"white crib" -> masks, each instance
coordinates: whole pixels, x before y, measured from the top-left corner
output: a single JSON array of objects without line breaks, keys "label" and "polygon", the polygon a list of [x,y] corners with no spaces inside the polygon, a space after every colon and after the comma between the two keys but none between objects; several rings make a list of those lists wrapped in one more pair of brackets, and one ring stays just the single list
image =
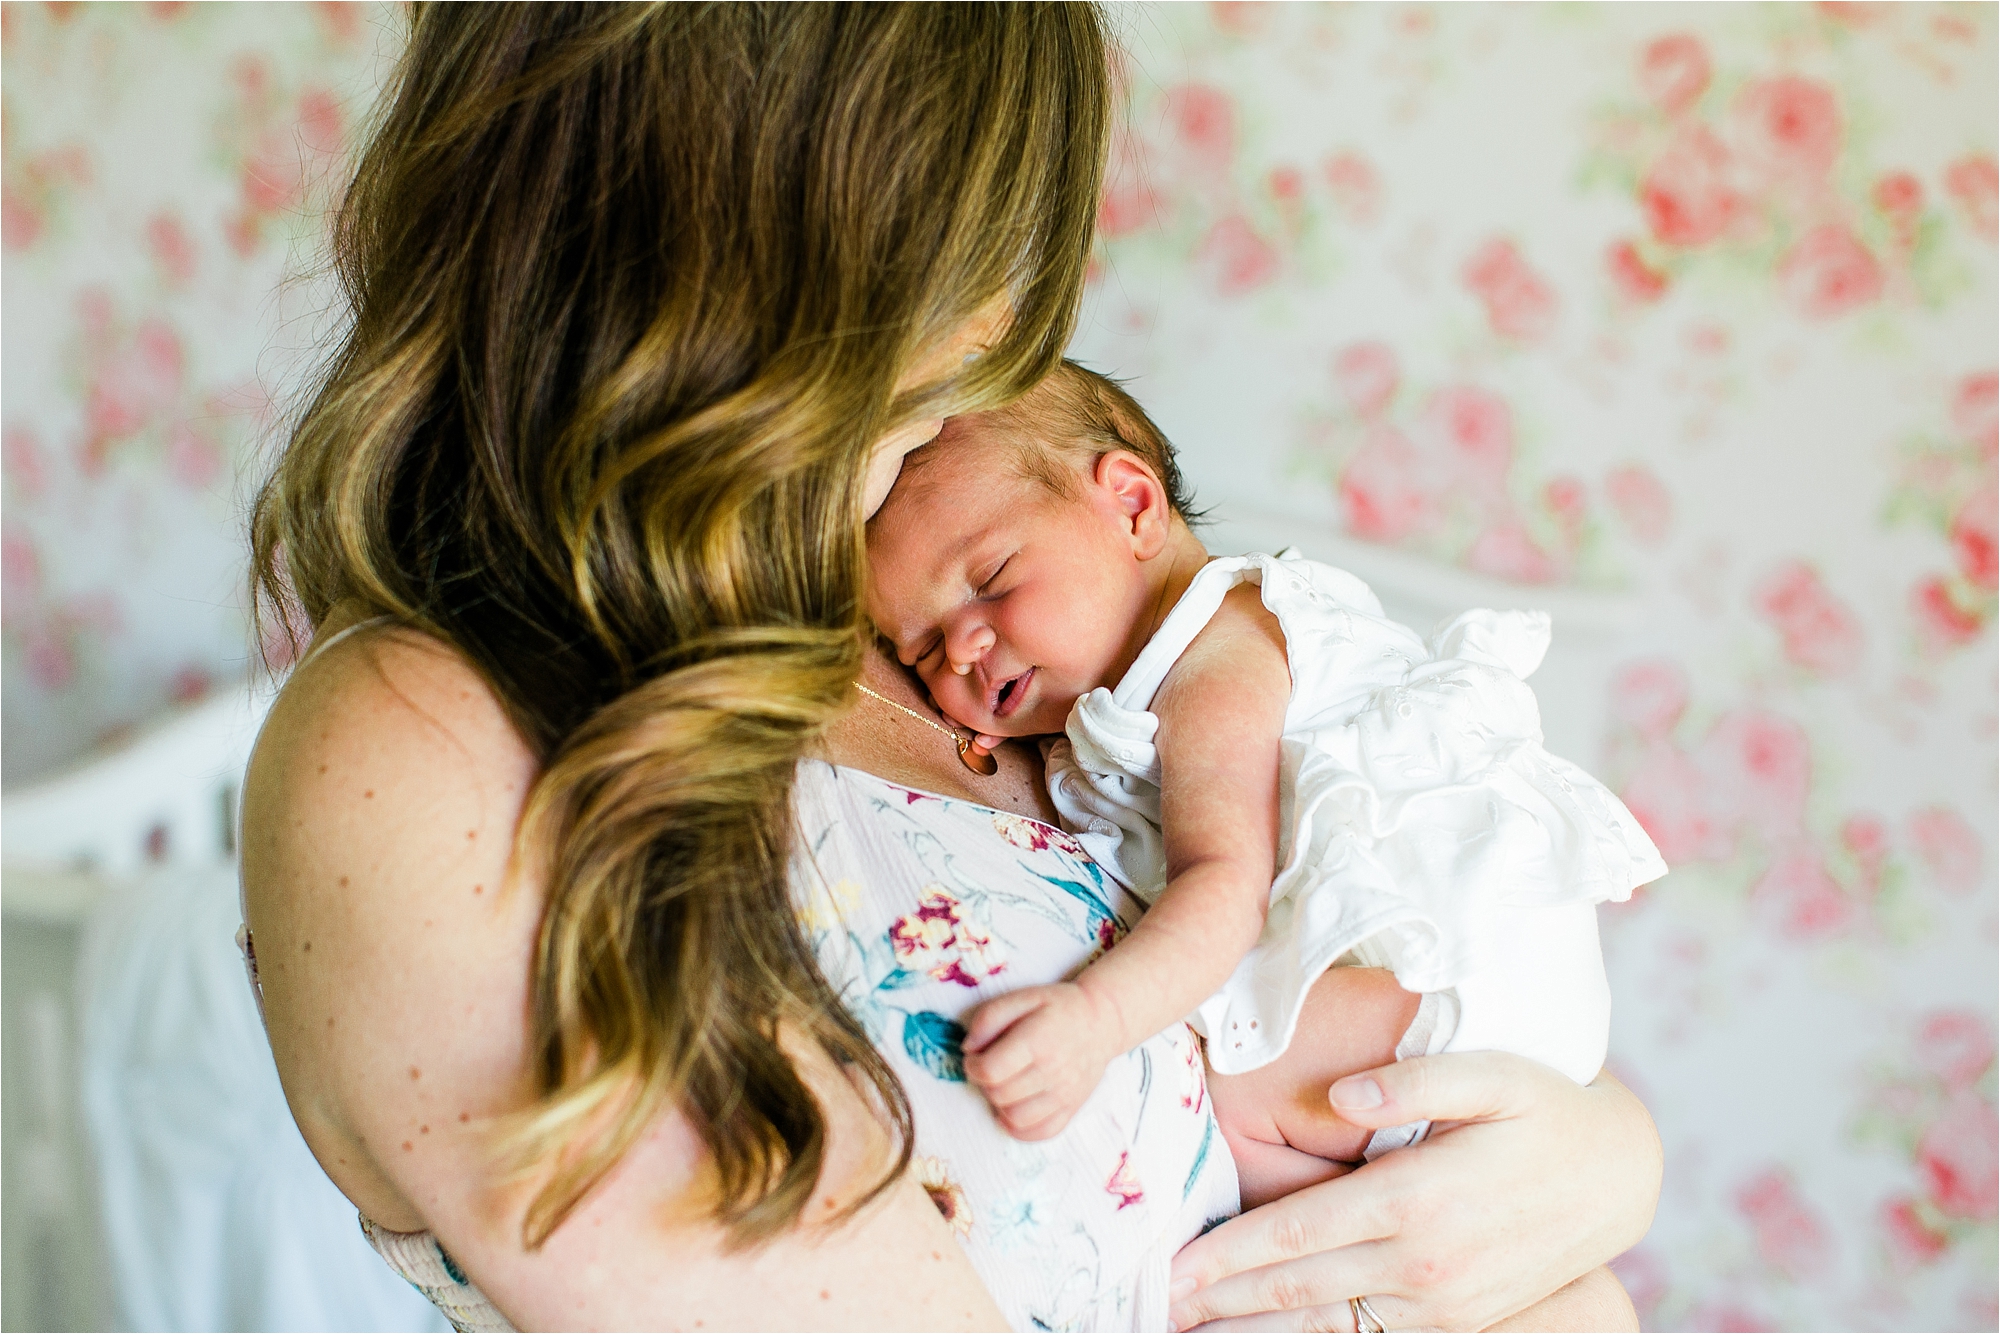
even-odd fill
[{"label": "white crib", "polygon": [[4,910],[4,1195],[2,1323],[7,1329],[442,1329],[437,1312],[382,1265],[359,1235],[353,1212],[311,1158],[286,1108],[232,939],[238,916],[234,860],[237,798],[242,773],[272,691],[234,689],[148,728],[111,753],[0,799],[0,910]]}]

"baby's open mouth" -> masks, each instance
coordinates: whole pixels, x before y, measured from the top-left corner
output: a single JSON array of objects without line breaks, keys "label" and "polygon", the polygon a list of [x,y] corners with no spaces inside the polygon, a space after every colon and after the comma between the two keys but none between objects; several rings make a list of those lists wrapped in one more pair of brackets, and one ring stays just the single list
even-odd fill
[{"label": "baby's open mouth", "polygon": [[995,718],[1007,718],[1018,708],[1025,697],[1028,684],[1038,669],[1031,668],[1024,672],[1001,682],[989,702],[989,710]]}]

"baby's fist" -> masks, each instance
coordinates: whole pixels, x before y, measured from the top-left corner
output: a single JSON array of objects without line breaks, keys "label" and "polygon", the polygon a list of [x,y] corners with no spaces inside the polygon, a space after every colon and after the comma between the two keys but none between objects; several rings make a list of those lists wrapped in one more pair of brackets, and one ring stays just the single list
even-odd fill
[{"label": "baby's fist", "polygon": [[982,1005],[971,1014],[964,1046],[966,1077],[985,1095],[1002,1126],[1020,1140],[1038,1140],[1056,1136],[1095,1089],[1112,1054],[1103,1041],[1104,1028],[1087,993],[1071,982],[1016,991]]}]

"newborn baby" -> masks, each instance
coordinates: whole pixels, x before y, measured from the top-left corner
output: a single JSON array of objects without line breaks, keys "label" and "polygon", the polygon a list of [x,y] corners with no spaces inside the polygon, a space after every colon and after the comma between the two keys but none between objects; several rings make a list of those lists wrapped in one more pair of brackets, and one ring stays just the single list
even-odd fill
[{"label": "newborn baby", "polygon": [[1205,1037],[1216,1108],[1244,1179],[1246,1208],[1423,1136],[1423,1124],[1367,1135],[1335,1116],[1301,1022],[1348,1022],[1311,1004],[1315,982],[1336,964],[1386,967],[1416,1000],[1395,1017],[1399,1059],[1442,1051],[1508,1050],[1536,1058],[1587,1084],[1603,1061],[1609,1012],[1594,909],[1667,871],[1654,846],[1619,800],[1584,772],[1544,751],[1529,676],[1549,644],[1544,613],[1468,611],[1424,638],[1389,620],[1358,578],[1291,553],[1212,558],[1193,533],[1172,448],[1135,402],[1112,382],[1068,362],[1027,397],[1001,411],[952,419],[937,442],[914,453],[869,531],[872,619],[948,716],[993,746],[1001,737],[1047,735],[1048,777],[1057,810],[1102,866],[1150,906],[1132,934],[1065,984],[1024,989],[988,1002],[968,1017],[965,1070],[1012,1134],[1036,1139],[1059,1133],[1116,1056],[1183,1017]]}]

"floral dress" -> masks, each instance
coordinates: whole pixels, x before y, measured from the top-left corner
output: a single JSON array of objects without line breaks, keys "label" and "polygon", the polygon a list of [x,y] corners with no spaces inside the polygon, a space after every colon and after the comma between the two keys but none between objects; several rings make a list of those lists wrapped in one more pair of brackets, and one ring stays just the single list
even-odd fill
[{"label": "floral dress", "polygon": [[798,770],[794,801],[799,830],[794,885],[801,921],[827,979],[902,1080],[914,1112],[916,1171],[1014,1329],[1156,1329],[1166,1327],[1168,1266],[1181,1245],[1239,1209],[1235,1169],[1207,1100],[1200,1045],[1186,1025],[1177,1023],[1112,1062],[1097,1090],[1058,1137],[1028,1144],[1007,1136],[962,1072],[962,1017],[983,1001],[1012,990],[1067,979],[1111,947],[1136,922],[1142,908],[1099,869],[1075,839],[1057,828],[987,807],[905,788],[864,772],[808,760]]},{"label": "floral dress", "polygon": [[[792,884],[801,922],[827,977],[907,1089],[915,1124],[914,1169],[1014,1329],[1134,1330],[1166,1328],[1169,1265],[1179,1247],[1239,1208],[1236,1170],[1207,1101],[1199,1043],[1183,1023],[1174,1025],[1112,1063],[1101,1085],[1060,1136],[1037,1144],[1017,1143],[1001,1129],[962,1072],[962,1015],[992,995],[1070,977],[1124,935],[1141,911],[1066,833],[1034,820],[897,786],[864,772],[808,760],[799,767],[794,802],[800,837]],[[459,1331],[507,1331],[513,1328],[429,1232],[393,1233],[362,1217],[364,1235],[389,1265],[432,1300]],[[244,930],[238,936],[256,988],[254,950]]]}]

